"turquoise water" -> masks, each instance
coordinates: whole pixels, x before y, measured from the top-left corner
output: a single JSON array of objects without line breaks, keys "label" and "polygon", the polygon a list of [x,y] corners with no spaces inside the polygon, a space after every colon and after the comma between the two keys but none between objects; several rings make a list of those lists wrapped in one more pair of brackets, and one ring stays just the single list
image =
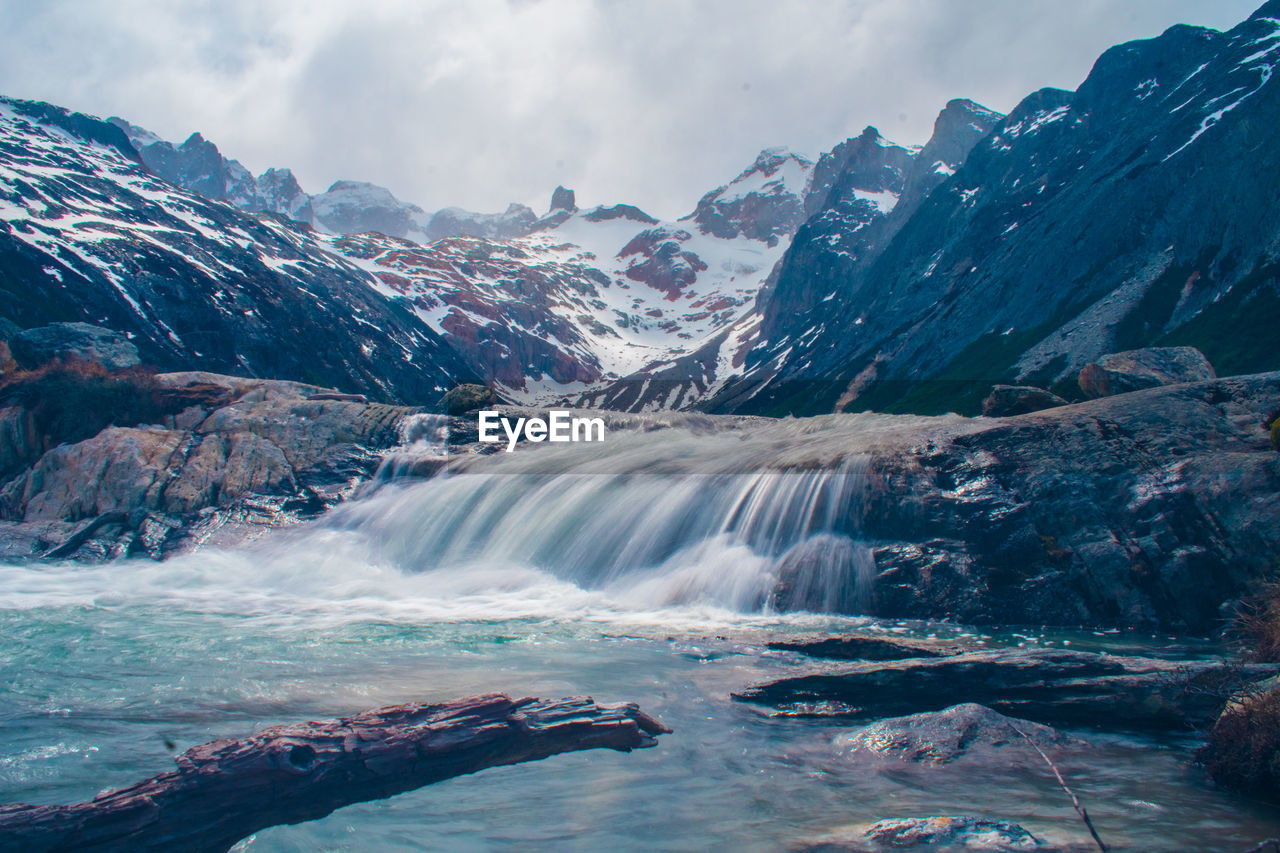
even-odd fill
[{"label": "turquoise water", "polygon": [[[763,641],[780,635],[865,626],[867,621],[808,615],[773,617],[691,606],[653,610],[626,609],[599,593],[527,576],[471,593],[436,579],[446,599],[432,595],[430,579],[399,577],[386,570],[348,570],[343,587],[317,564],[309,585],[288,570],[205,555],[167,564],[129,563],[100,567],[0,567],[0,801],[72,802],[171,768],[173,754],[214,737],[245,735],[265,725],[328,716],[399,701],[445,699],[487,690],[535,696],[590,695],[601,701],[636,701],[675,729],[656,748],[627,754],[598,751],[486,771],[382,801],[348,807],[319,822],[267,830],[240,845],[249,851],[376,850],[773,850],[841,826],[890,816],[971,813],[1015,821],[1044,836],[1085,840],[1067,799],[1040,765],[1005,768],[884,768],[875,772],[842,764],[830,742],[849,725],[768,716],[762,708],[729,700],[731,691],[813,665],[797,655],[764,649]],[[1187,743],[1084,733],[1097,744],[1086,760],[1064,762],[1065,772],[1108,840],[1156,850],[1239,849],[1280,831],[1280,819],[1247,801],[1209,788],[1188,762]],[[1033,633],[1009,642],[1162,645],[1163,639],[1087,635],[1043,639]],[[954,633],[946,626],[874,625],[900,633]]]}]

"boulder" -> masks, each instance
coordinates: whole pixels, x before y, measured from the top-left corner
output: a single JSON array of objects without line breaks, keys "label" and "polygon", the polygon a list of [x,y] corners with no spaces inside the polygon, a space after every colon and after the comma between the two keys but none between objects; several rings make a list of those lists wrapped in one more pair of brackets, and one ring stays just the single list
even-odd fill
[{"label": "boulder", "polygon": [[444,395],[437,404],[438,411],[453,416],[461,415],[498,401],[492,389],[476,384],[463,384],[453,388]]},{"label": "boulder", "polygon": [[22,331],[11,338],[9,345],[13,358],[22,366],[32,368],[53,360],[95,362],[110,370],[118,370],[138,365],[140,361],[137,347],[122,334],[109,329],[80,322],[55,323]]},{"label": "boulder", "polygon": [[1031,386],[996,385],[982,404],[982,415],[989,417],[1003,417],[1023,414],[1068,405],[1068,401],[1046,390]]},{"label": "boulder", "polygon": [[1280,688],[1272,681],[1263,688],[1251,690],[1231,702],[1214,724],[1208,735],[1207,742],[1197,753],[1197,758],[1217,784],[1273,802],[1280,802]]},{"label": "boulder", "polygon": [[1063,747],[1079,745],[1079,741],[1051,727],[1020,719],[1012,718],[978,704],[965,703],[942,710],[880,720],[836,737],[834,744],[841,754],[853,760],[870,759],[941,765],[981,752],[1027,753],[1017,758],[1039,760],[1034,748],[1047,752]]},{"label": "boulder", "polygon": [[1195,347],[1164,347],[1139,349],[1106,355],[1087,365],[1079,373],[1078,384],[1088,398],[1098,398],[1165,385],[1202,381],[1216,378],[1216,373],[1206,357]]},{"label": "boulder", "polygon": [[1011,851],[1032,851],[1046,848],[1041,841],[1017,824],[970,816],[940,816],[936,817],[892,818],[839,831],[823,837],[794,845],[791,850],[806,853],[873,853],[877,851],[908,848],[939,848],[956,851],[984,851],[1004,853]]}]

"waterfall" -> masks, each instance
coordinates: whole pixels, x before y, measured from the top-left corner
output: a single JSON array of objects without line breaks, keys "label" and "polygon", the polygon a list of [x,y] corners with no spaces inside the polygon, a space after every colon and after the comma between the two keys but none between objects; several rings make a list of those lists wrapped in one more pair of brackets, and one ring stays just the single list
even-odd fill
[{"label": "waterfall", "polygon": [[442,467],[447,460],[447,447],[450,418],[446,415],[426,413],[418,413],[404,417],[399,428],[400,445],[386,454],[372,479],[374,484],[381,484],[396,479],[409,476],[428,476]]},{"label": "waterfall", "polygon": [[409,447],[384,462],[379,491],[335,510],[322,525],[357,535],[377,563],[392,565],[407,573],[485,572],[505,568],[536,571],[589,590],[602,590],[624,605],[647,608],[686,604],[709,604],[741,611],[788,610],[859,613],[867,606],[874,569],[869,549],[856,538],[867,467],[866,456],[847,456],[828,465],[772,468],[773,456],[737,432],[702,435],[671,429],[618,436],[607,450],[582,446],[532,449],[516,453],[463,459],[428,481],[395,481],[394,476],[419,461],[440,456],[442,421],[427,419],[412,424]]}]

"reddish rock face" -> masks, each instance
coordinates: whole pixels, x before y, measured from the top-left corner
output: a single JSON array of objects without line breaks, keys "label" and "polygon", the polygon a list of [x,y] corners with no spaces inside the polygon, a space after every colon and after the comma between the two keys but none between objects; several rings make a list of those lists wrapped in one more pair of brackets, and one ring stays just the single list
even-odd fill
[{"label": "reddish rock face", "polygon": [[681,244],[692,237],[687,231],[658,228],[645,231],[635,237],[619,252],[618,257],[638,256],[627,269],[625,275],[631,280],[643,283],[665,294],[668,300],[675,301],[687,286],[695,281],[698,273],[707,270],[707,265],[694,253],[682,250]]}]

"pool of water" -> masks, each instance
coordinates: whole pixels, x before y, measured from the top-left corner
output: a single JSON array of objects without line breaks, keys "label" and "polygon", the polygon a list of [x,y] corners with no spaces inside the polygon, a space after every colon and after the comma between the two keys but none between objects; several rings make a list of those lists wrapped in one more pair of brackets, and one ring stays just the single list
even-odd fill
[{"label": "pool of water", "polygon": [[[624,754],[598,750],[489,770],[377,802],[350,806],[314,823],[264,830],[239,846],[248,851],[381,850],[775,850],[843,826],[893,816],[972,814],[1013,821],[1044,837],[1088,842],[1068,800],[1042,764],[878,768],[844,764],[831,744],[848,722],[771,717],[766,709],[730,700],[733,690],[802,670],[814,661],[763,646],[768,639],[805,632],[870,627],[900,634],[957,634],[958,628],[810,615],[748,615],[697,605],[642,610],[553,578],[512,570],[467,579],[346,563],[337,548],[332,559],[282,567],[265,552],[229,556],[208,551],[166,563],[0,567],[0,801],[74,802],[172,768],[172,755],[218,736],[244,736],[266,725],[331,716],[394,702],[447,699],[489,690],[546,697],[589,695],[602,702],[635,701],[675,729],[656,748]],[[1208,785],[1189,762],[1190,740],[1081,732],[1095,747],[1061,766],[1108,842],[1143,850],[1242,849],[1280,832],[1277,813]],[[1171,645],[1167,638],[1032,632],[969,640],[1157,650]],[[1179,653],[1205,649],[1181,643]]]}]

